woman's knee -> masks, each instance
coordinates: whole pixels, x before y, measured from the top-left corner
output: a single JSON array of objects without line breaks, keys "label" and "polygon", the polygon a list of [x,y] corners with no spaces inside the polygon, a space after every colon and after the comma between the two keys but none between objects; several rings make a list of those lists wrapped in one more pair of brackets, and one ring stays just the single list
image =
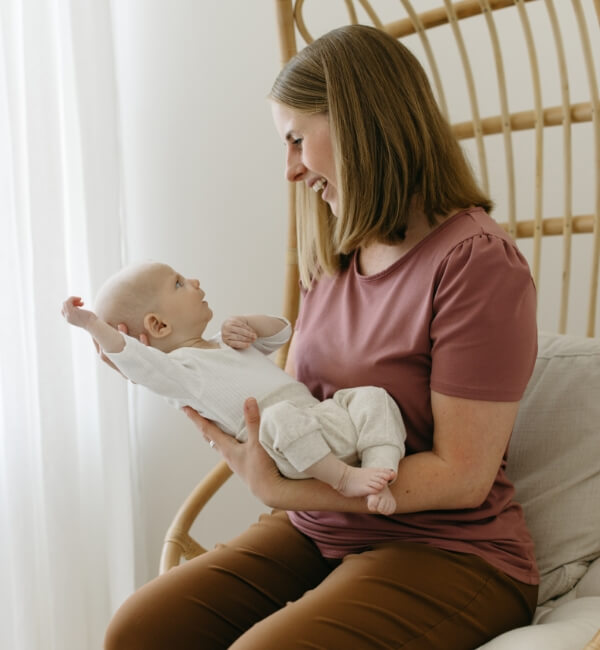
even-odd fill
[{"label": "woman's knee", "polygon": [[[104,650],[135,650],[142,647],[150,650],[154,647],[151,643],[152,636],[152,632],[146,623],[143,609],[130,602],[137,600],[137,595],[135,594],[127,600],[115,614],[109,624],[105,633]],[[147,633],[150,639],[146,638]]]},{"label": "woman's knee", "polygon": [[173,650],[186,647],[185,642],[186,637],[194,635],[195,630],[188,630],[187,626],[194,624],[194,598],[188,598],[191,594],[186,589],[186,581],[179,579],[176,573],[169,572],[145,585],[127,599],[116,612],[106,631],[104,650],[162,650],[167,647]]}]

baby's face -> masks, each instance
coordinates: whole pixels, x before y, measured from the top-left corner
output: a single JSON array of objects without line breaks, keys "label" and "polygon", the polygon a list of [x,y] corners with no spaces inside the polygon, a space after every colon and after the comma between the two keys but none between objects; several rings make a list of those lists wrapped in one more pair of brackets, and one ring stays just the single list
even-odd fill
[{"label": "baby's face", "polygon": [[178,335],[189,336],[201,336],[214,313],[204,299],[205,295],[198,280],[186,278],[167,265],[161,264],[154,264],[150,272],[148,280],[152,282],[159,313],[164,320],[170,323],[173,329]]}]

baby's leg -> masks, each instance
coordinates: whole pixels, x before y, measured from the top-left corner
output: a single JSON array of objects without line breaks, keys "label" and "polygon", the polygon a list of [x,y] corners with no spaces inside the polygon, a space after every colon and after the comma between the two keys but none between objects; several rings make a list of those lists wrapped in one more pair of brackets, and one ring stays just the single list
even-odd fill
[{"label": "baby's leg", "polygon": [[397,468],[399,462],[405,453],[405,445],[406,431],[399,408],[389,394],[382,388],[371,386],[363,386],[354,388],[343,389],[336,392],[332,399],[343,411],[347,412],[356,432],[356,447],[362,467],[390,467]]},{"label": "baby's leg", "polygon": [[390,481],[394,480],[396,473],[393,469],[370,467],[353,467],[340,460],[330,453],[306,469],[306,473],[315,478],[327,483],[342,494],[349,497],[375,495],[385,489]]}]

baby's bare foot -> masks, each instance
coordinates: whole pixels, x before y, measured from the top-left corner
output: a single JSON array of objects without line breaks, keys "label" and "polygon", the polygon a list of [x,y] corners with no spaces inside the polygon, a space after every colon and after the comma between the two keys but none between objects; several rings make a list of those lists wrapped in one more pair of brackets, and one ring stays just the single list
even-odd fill
[{"label": "baby's bare foot", "polygon": [[367,500],[367,504],[370,511],[385,515],[390,515],[394,513],[396,509],[396,502],[387,484],[381,491],[375,494],[368,495]]},{"label": "baby's bare foot", "polygon": [[349,497],[373,495],[382,491],[396,476],[396,472],[390,469],[367,467],[354,467],[346,465],[336,488],[342,494]]}]

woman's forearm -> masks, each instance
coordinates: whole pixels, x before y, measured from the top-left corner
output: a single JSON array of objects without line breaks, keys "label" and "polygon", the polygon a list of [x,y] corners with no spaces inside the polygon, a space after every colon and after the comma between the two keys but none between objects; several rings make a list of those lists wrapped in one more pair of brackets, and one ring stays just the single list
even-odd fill
[{"label": "woman's forearm", "polygon": [[[396,481],[389,487],[396,502],[396,514],[422,511],[477,508],[485,501],[498,474],[518,410],[518,402],[492,402],[457,398],[432,391],[432,406],[435,428],[432,450],[412,454],[400,460]],[[326,486],[303,487],[290,485],[288,481],[279,486],[277,495],[273,492],[273,499],[279,502],[278,507],[286,509],[318,509],[354,512],[367,512],[366,499],[347,499]],[[310,507],[311,499],[317,505]]]},{"label": "woman's forearm", "polygon": [[[400,462],[397,479],[390,487],[396,502],[396,514],[401,514],[427,510],[461,509],[478,506],[481,501],[481,489],[476,489],[477,477],[473,476],[472,489],[468,476],[458,476],[458,472],[432,452],[422,452],[405,458]],[[365,497],[347,498],[328,485],[315,479],[295,480],[282,477],[280,481],[255,491],[258,497],[270,507],[286,510],[313,510],[364,513],[370,513]]]},{"label": "woman's forearm", "polygon": [[369,513],[364,497],[349,498],[344,496],[325,483],[316,479],[290,479],[280,476],[271,487],[262,486],[253,490],[254,494],[269,507],[282,510],[301,511],[309,510],[364,513]]},{"label": "woman's forearm", "polygon": [[[483,426],[475,427],[482,446],[474,449],[469,445],[459,445],[460,450],[448,449],[445,444],[438,444],[433,451],[420,452],[406,457],[400,461],[397,478],[390,487],[396,502],[396,514],[430,510],[475,508],[484,501],[496,477],[507,441],[504,436],[498,437],[492,422],[492,435],[487,435]],[[256,400],[252,398],[246,400],[244,409],[248,440],[242,443],[221,431],[215,424],[205,419],[192,409],[187,409],[186,413],[198,426],[207,440],[214,442],[230,466],[265,505],[282,510],[315,510],[362,513],[369,513],[366,497],[345,497],[327,484],[314,479],[295,480],[283,477],[259,441],[260,416]],[[501,431],[506,427],[502,422]]]},{"label": "woman's forearm", "polygon": [[432,451],[428,451],[411,455],[400,461],[397,478],[390,488],[396,500],[398,514],[430,510],[462,509],[478,507],[484,500],[492,486],[474,465],[469,468],[449,463]]}]

